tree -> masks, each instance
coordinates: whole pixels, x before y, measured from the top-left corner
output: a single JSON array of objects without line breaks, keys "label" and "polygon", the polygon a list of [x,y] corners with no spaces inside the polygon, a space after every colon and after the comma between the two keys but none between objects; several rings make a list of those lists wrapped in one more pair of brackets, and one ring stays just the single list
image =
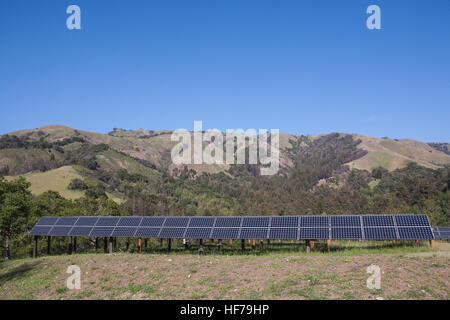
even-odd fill
[{"label": "tree", "polygon": [[31,184],[22,177],[9,182],[0,177],[0,232],[5,250],[5,259],[9,261],[10,257],[9,240],[24,231],[27,225],[27,219],[30,213],[32,198],[31,193],[28,189]]}]

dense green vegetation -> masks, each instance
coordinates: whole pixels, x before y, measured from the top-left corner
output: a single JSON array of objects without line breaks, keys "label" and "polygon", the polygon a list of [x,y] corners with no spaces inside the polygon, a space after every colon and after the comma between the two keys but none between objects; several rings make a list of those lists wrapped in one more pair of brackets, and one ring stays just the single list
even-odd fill
[{"label": "dense green vegetation", "polygon": [[[363,156],[367,153],[357,148],[358,142],[348,135],[330,134],[311,141],[305,137],[293,142],[288,155],[296,165],[292,168],[283,170],[280,175],[268,177],[259,176],[257,167],[253,165],[232,166],[228,171],[214,174],[197,172],[185,167],[170,174],[166,167],[159,168],[149,161],[135,158],[113,149],[107,144],[92,144],[80,137],[69,138],[56,142],[48,142],[42,137],[33,141],[12,136],[3,136],[0,141],[0,149],[22,151],[26,148],[38,149],[54,156],[50,158],[32,158],[16,165],[14,170],[3,168],[2,175],[33,170],[44,171],[56,166],[73,165],[84,179],[74,179],[69,185],[69,189],[83,191],[86,196],[75,200],[65,199],[57,193],[51,191],[38,195],[31,195],[27,182],[23,179],[8,181],[0,177],[0,225],[3,253],[7,256],[7,247],[12,248],[11,253],[13,257],[28,255],[31,250],[31,238],[27,233],[41,216],[102,215],[252,215],[361,214],[402,213],[427,214],[434,226],[450,226],[450,187],[449,166],[434,170],[410,163],[404,168],[390,172],[380,166],[369,171],[350,169],[343,164]],[[127,200],[120,205],[108,198],[107,193],[119,195]]]}]

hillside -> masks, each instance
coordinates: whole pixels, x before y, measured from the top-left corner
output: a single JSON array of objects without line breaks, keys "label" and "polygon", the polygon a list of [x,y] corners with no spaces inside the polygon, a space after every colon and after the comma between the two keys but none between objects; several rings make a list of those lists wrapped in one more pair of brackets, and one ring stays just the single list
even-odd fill
[{"label": "hillside", "polygon": [[[120,209],[129,214],[218,215],[330,214],[341,213],[379,212],[392,213],[428,212],[437,224],[447,224],[450,219],[448,201],[450,155],[443,152],[445,144],[427,144],[407,139],[401,140],[373,138],[355,134],[336,133],[306,136],[280,134],[280,170],[276,176],[260,176],[260,165],[249,164],[239,165],[174,165],[171,160],[171,151],[176,142],[171,142],[171,131],[132,130],[116,129],[107,134],[89,132],[55,125],[29,130],[23,130],[0,136],[0,176],[7,176],[9,180],[23,174],[30,183],[33,195],[39,195],[49,190],[56,191],[65,198],[74,199],[86,196],[90,198],[108,198],[124,204]],[[237,146],[237,150],[245,150],[248,144]]]}]

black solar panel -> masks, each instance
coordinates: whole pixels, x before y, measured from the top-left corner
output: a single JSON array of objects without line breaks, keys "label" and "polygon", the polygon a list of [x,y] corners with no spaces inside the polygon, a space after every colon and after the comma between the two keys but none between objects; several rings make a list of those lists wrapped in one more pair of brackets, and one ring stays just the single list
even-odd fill
[{"label": "black solar panel", "polygon": [[396,232],[394,227],[365,227],[364,230],[365,239],[384,240],[398,239],[397,238]]},{"label": "black solar panel", "polygon": [[214,239],[237,239],[239,234],[239,228],[215,228],[214,227],[213,232],[211,237]]},{"label": "black solar panel", "polygon": [[278,217],[272,217],[271,226],[271,227],[282,228],[297,228],[299,225],[299,217],[284,216],[280,216]]},{"label": "black solar panel", "polygon": [[242,227],[257,227],[259,228],[268,227],[270,219],[268,218],[270,217],[244,217],[243,220]]},{"label": "black solar panel", "polygon": [[211,228],[189,228],[186,230],[185,237],[186,238],[205,239],[206,237],[206,239],[210,238],[211,230]]},{"label": "black solar panel", "polygon": [[268,228],[242,228],[241,231],[239,239],[265,239],[267,238]]},{"label": "black solar panel", "polygon": [[56,221],[55,225],[62,226],[73,226],[77,220],[79,218],[77,217],[61,217]]},{"label": "black solar panel", "polygon": [[361,221],[359,216],[331,216],[330,218],[331,226],[334,227],[361,227]]},{"label": "black solar panel", "polygon": [[449,240],[450,238],[450,232],[448,231],[443,231],[439,233],[439,238],[443,240]]},{"label": "black solar panel", "polygon": [[405,226],[429,226],[429,222],[427,216],[423,215],[396,215],[395,217],[397,224],[398,227]]},{"label": "black solar panel", "polygon": [[70,231],[73,228],[70,226],[55,226],[49,231],[48,235],[51,236],[68,236]]},{"label": "black solar panel", "polygon": [[300,227],[304,228],[305,227],[312,227],[316,228],[321,227],[328,227],[329,225],[329,218],[326,216],[302,216],[300,222]]},{"label": "black solar panel", "polygon": [[394,227],[394,223],[393,216],[377,215],[364,215],[362,216],[363,220],[363,225],[366,227],[379,227],[377,226],[383,227],[387,227],[389,226]]},{"label": "black solar panel", "polygon": [[121,217],[118,223],[117,222],[117,226],[124,227],[140,226],[139,225],[142,219],[142,217]]},{"label": "black solar panel", "polygon": [[184,233],[186,229],[187,228],[169,227],[163,227],[161,230],[159,237],[162,238],[182,238],[184,237]]},{"label": "black solar panel", "polygon": [[269,239],[298,239],[298,228],[270,228],[269,235]]},{"label": "black solar panel", "polygon": [[133,237],[136,231],[137,227],[119,227],[119,226],[115,228],[111,234],[111,236],[116,237]]},{"label": "black solar panel", "polygon": [[317,239],[329,239],[329,228],[300,228],[299,231],[299,239],[312,239],[310,240]]},{"label": "black solar panel", "polygon": [[189,224],[189,227],[213,227],[215,219],[216,218],[210,217],[192,217]]},{"label": "black solar panel", "polygon": [[48,233],[52,227],[50,226],[41,226],[37,225],[33,227],[30,233],[30,235],[35,236],[44,236],[48,235]]},{"label": "black solar panel", "polygon": [[144,217],[141,222],[140,226],[153,227],[160,227],[163,225],[165,218],[166,217]]},{"label": "black solar panel", "polygon": [[412,239],[410,240],[419,239],[433,239],[433,235],[430,227],[399,227],[398,230],[400,239]]},{"label": "black solar panel", "polygon": [[185,227],[188,225],[189,219],[190,218],[184,217],[167,217],[165,221],[164,227]]},{"label": "black solar panel", "polygon": [[95,226],[97,227],[100,226],[100,227],[107,226],[116,226],[119,220],[119,217],[100,217],[97,222]]},{"label": "black solar panel", "polygon": [[237,227],[238,228],[240,227],[242,218],[238,217],[217,217],[215,227],[224,227],[233,228]]},{"label": "black solar panel", "polygon": [[136,232],[135,237],[142,238],[157,238],[159,234],[161,228],[149,227],[139,227]]},{"label": "black solar panel", "polygon": [[[392,239],[433,239],[433,235],[437,238],[449,239],[450,235],[450,228],[431,229],[426,215],[365,215],[367,216],[285,216],[263,217],[142,217],[135,216],[129,217],[42,217],[32,229],[29,235],[81,236],[104,237],[104,236],[154,238],[159,237],[163,238],[238,239],[299,239]],[[361,232],[361,217],[363,222],[363,232]]]},{"label": "black solar panel", "polygon": [[102,227],[104,226],[98,227],[97,226],[92,229],[90,236],[95,237],[109,237],[114,229],[114,227]]},{"label": "black solar panel", "polygon": [[79,217],[79,218],[75,225],[80,226],[94,226],[96,223],[98,219],[98,217]]},{"label": "black solar panel", "polygon": [[91,232],[93,227],[79,226],[74,226],[69,233],[69,236],[89,236]]},{"label": "black solar panel", "polygon": [[331,238],[334,239],[362,239],[362,232],[360,227],[358,228],[353,227],[349,228],[340,227],[338,228],[331,228]]},{"label": "black solar panel", "polygon": [[41,217],[39,221],[38,221],[36,225],[53,225],[58,219],[58,217]]}]

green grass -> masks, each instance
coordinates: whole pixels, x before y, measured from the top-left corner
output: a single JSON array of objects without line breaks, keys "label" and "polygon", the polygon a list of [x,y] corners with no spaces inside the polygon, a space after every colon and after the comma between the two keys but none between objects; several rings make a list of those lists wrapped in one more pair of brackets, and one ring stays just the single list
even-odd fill
[{"label": "green grass", "polygon": [[[438,243],[433,251],[425,244],[419,247],[410,244],[402,244],[362,242],[337,242],[330,251],[322,251],[317,241],[313,253],[306,254],[297,243],[271,243],[270,247],[258,253],[249,246],[243,254],[238,243],[226,244],[223,253],[213,251],[215,244],[205,243],[205,256],[199,257],[193,249],[187,250],[175,241],[171,252],[159,247],[157,241],[151,241],[147,253],[115,253],[111,255],[89,251],[71,255],[40,256],[37,260],[30,258],[0,262],[0,299],[244,299],[374,299],[379,296],[388,299],[448,299],[450,295],[450,280],[447,275],[450,256],[450,246],[446,243]],[[366,267],[371,264],[379,264],[384,272],[382,278],[382,290],[369,291],[366,287]],[[73,264],[81,266],[82,290],[68,290],[65,285],[67,267]],[[119,248],[125,244],[118,242]]]}]

